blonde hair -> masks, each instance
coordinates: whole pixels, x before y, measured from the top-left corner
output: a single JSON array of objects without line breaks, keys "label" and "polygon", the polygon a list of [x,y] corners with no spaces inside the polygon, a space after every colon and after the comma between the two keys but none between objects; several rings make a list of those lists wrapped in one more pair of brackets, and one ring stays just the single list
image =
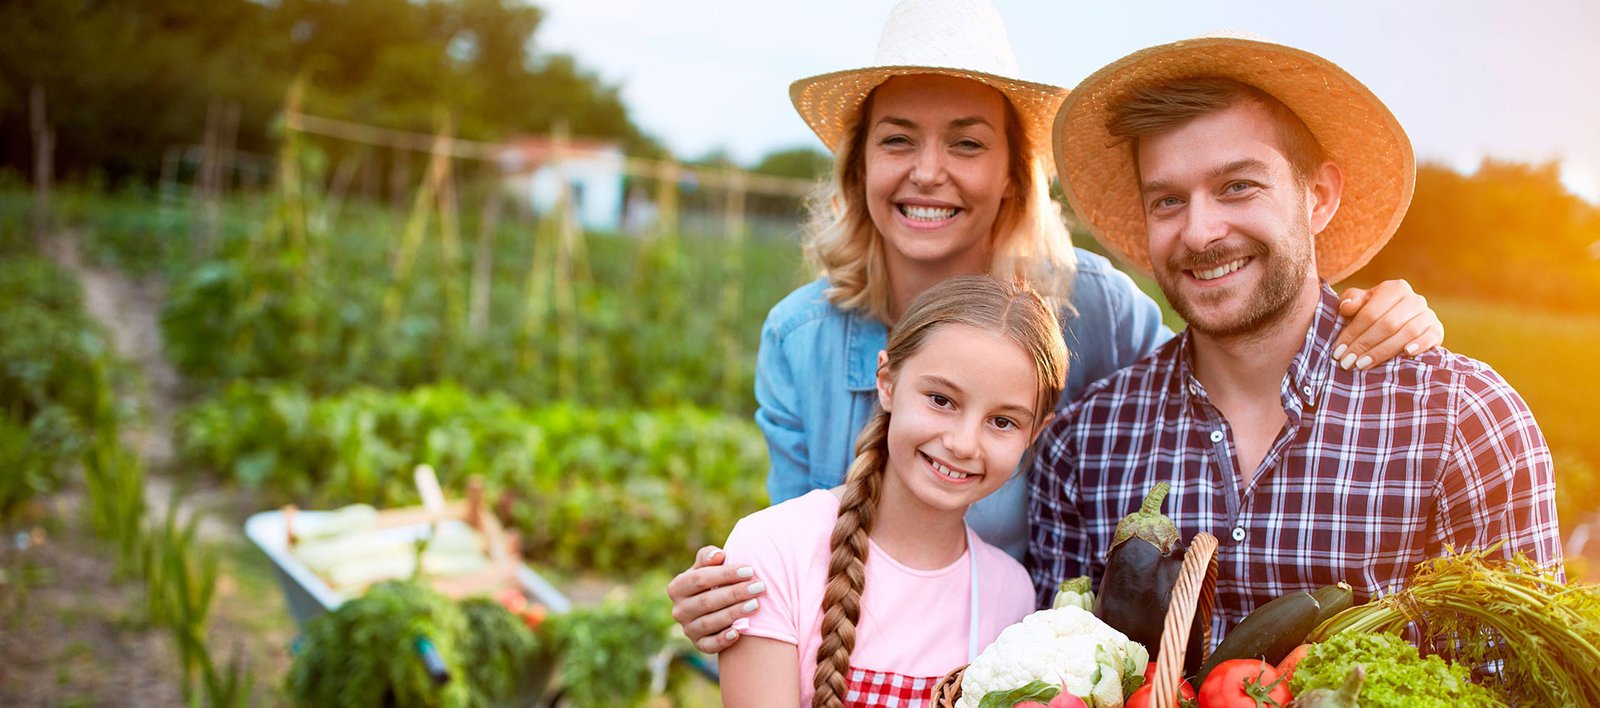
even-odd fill
[{"label": "blonde hair", "polygon": [[[891,320],[890,294],[883,238],[871,218],[865,200],[865,149],[868,121],[877,88],[866,98],[836,152],[832,179],[820,185],[808,200],[808,220],[804,247],[812,263],[830,279],[829,301],[842,309],[860,310],[888,324]],[[988,273],[996,277],[1019,280],[1048,298],[1059,309],[1068,308],[1076,263],[1059,205],[1049,197],[1050,164],[1046,146],[1033,145],[1021,124],[1014,105],[1007,98],[1005,105],[1005,126],[1010,156],[1008,172],[1014,195],[1003,199],[991,231],[994,252]]]},{"label": "blonde hair", "polygon": [[[936,330],[951,323],[1004,334],[1027,353],[1035,366],[1037,388],[1034,411],[1041,413],[1052,410],[1066,380],[1067,351],[1052,309],[1040,295],[1021,284],[985,276],[957,276],[927,289],[912,302],[887,343],[887,360],[883,365],[894,376],[906,360],[917,353]],[[868,422],[857,439],[854,459],[846,474],[845,489],[830,542],[829,574],[821,608],[823,618],[815,672],[813,706],[834,708],[842,704],[864,587],[867,547],[888,460],[887,440],[891,415],[880,408]]]}]

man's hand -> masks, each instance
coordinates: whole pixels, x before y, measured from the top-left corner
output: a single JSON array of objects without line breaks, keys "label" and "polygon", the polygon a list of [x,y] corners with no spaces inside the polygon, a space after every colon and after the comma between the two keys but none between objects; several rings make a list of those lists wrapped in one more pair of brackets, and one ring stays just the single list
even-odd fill
[{"label": "man's hand", "polygon": [[1343,369],[1366,369],[1401,355],[1414,355],[1441,345],[1444,338],[1444,327],[1424,297],[1414,292],[1408,282],[1402,279],[1381,282],[1371,290],[1349,288],[1342,292],[1339,313],[1349,319],[1336,338],[1334,358]]},{"label": "man's hand", "polygon": [[705,653],[719,653],[733,644],[741,635],[731,627],[735,619],[754,613],[760,606],[754,597],[766,591],[765,583],[754,578],[754,570],[751,566],[728,567],[724,565],[726,557],[722,550],[713,545],[701,548],[692,567],[676,576],[668,585],[668,594],[673,602],[672,615],[695,646]]}]

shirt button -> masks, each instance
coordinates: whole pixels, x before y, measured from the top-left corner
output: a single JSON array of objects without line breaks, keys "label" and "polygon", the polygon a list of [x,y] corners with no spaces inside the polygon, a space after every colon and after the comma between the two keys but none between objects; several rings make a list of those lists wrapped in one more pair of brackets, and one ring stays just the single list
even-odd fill
[{"label": "shirt button", "polygon": [[1218,443],[1222,442],[1224,437],[1223,433],[1219,430],[1215,430],[1210,433],[1209,437],[1211,442]]},{"label": "shirt button", "polygon": [[1232,530],[1231,535],[1232,539],[1237,542],[1242,542],[1246,537],[1246,531],[1241,527],[1236,527]]}]

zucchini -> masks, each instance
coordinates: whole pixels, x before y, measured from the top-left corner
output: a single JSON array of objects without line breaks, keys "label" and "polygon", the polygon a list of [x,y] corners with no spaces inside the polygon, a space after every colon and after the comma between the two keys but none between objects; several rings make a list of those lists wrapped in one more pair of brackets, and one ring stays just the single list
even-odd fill
[{"label": "zucchini", "polygon": [[1307,592],[1297,591],[1277,598],[1251,612],[1239,625],[1229,632],[1199,671],[1195,684],[1201,686],[1211,670],[1225,660],[1259,658],[1275,666],[1306,638],[1317,625],[1320,609],[1317,599]]},{"label": "zucchini", "polygon": [[1313,597],[1318,601],[1319,609],[1317,622],[1319,626],[1334,616],[1353,606],[1353,591],[1350,585],[1342,581],[1334,585],[1325,586],[1312,593]]}]

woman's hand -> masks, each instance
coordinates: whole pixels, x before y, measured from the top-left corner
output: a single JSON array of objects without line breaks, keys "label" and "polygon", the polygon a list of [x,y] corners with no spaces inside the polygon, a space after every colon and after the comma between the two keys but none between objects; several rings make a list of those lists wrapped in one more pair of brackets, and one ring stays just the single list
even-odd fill
[{"label": "woman's hand", "polygon": [[1424,297],[1414,292],[1409,283],[1402,279],[1385,281],[1370,290],[1350,288],[1342,292],[1339,313],[1349,319],[1337,337],[1333,356],[1343,369],[1366,369],[1404,354],[1411,356],[1443,344],[1444,327]]},{"label": "woman's hand", "polygon": [[705,653],[719,653],[732,645],[741,636],[732,627],[733,621],[756,611],[760,603],[752,598],[766,591],[764,582],[754,578],[754,570],[751,566],[728,567],[724,565],[725,553],[714,545],[700,549],[692,567],[676,576],[668,585],[668,594],[673,602],[672,615],[695,646]]}]

